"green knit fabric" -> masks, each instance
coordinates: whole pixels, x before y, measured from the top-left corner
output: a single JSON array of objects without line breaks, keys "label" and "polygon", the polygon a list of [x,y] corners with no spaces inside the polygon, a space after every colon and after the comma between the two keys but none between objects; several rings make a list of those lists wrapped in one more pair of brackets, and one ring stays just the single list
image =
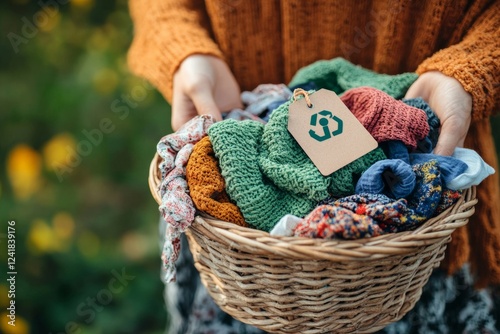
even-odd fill
[{"label": "green knit fabric", "polygon": [[418,76],[416,73],[406,73],[395,75],[380,74],[353,64],[342,58],[335,58],[331,60],[321,60],[313,63],[299,70],[292,79],[289,86],[293,86],[310,82],[314,82],[318,89],[325,88],[334,91],[339,95],[349,89],[364,86],[374,87],[385,92],[394,98],[399,99],[403,98],[406,92]]},{"label": "green knit fabric", "polygon": [[303,216],[310,212],[319,201],[329,196],[344,196],[354,193],[355,184],[360,175],[375,162],[387,158],[379,147],[357,160],[326,177],[320,173],[287,130],[288,111],[289,101],[274,111],[268,124],[264,125],[259,122],[227,120],[216,123],[209,128],[208,133],[221,169],[221,173],[226,182],[226,190],[231,199],[235,201],[248,224],[255,228],[266,231],[271,230],[281,217],[287,214]]},{"label": "green knit fabric", "polygon": [[316,201],[312,199],[280,189],[260,171],[259,158],[262,148],[261,140],[264,127],[262,123],[254,121],[243,121],[228,120],[216,123],[209,128],[208,133],[216,156],[219,160],[222,175],[226,183],[226,190],[232,200],[234,200],[240,209],[247,223],[252,227],[269,232],[284,214],[293,214],[299,216],[303,216],[310,212],[316,205]]},{"label": "green knit fabric", "polygon": [[319,201],[331,195],[340,197],[354,194],[354,187],[361,174],[373,164],[380,160],[387,159],[380,147],[374,150],[338,170],[332,174],[326,177],[321,174],[287,129],[289,105],[293,102],[288,101],[274,111],[265,127],[263,132],[261,152],[259,156],[261,171],[279,187],[294,193]]}]

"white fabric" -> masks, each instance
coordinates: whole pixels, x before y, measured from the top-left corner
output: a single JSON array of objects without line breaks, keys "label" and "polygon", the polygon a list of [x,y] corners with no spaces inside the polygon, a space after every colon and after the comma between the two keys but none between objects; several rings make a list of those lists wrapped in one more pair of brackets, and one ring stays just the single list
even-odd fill
[{"label": "white fabric", "polygon": [[293,231],[298,224],[298,223],[302,221],[303,219],[294,215],[288,214],[284,216],[283,216],[270,232],[270,235],[275,236],[293,236]]},{"label": "white fabric", "polygon": [[462,190],[481,183],[486,177],[495,173],[495,170],[484,161],[478,153],[473,150],[464,148],[458,148],[457,146],[452,156],[466,163],[468,166],[467,170],[462,174],[450,181],[447,185],[448,188],[452,190]]}]

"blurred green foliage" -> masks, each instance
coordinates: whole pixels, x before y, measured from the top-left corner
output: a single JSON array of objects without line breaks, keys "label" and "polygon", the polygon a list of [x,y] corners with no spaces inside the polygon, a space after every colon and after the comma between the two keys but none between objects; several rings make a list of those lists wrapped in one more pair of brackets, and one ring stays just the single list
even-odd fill
[{"label": "blurred green foliage", "polygon": [[[162,297],[163,286],[159,279],[159,266],[157,225],[158,211],[147,184],[148,167],[159,139],[171,131],[169,107],[160,95],[143,81],[129,74],[126,63],[126,53],[132,38],[132,28],[126,1],[58,0],[29,1],[11,0],[0,3],[0,24],[4,37],[0,45],[0,167],[0,210],[2,222],[0,259],[2,264],[8,262],[4,239],[8,220],[16,220],[16,305],[17,327],[6,326],[5,308],[8,302],[5,278],[0,283],[1,333],[162,333],[167,316]],[[500,148],[500,118],[492,119],[497,144]],[[124,272],[129,279],[116,280]]]},{"label": "blurred green foliage", "polygon": [[[3,265],[6,261],[5,235],[8,220],[16,220],[16,304],[17,328],[6,327],[7,284],[4,278],[0,283],[1,332],[28,333],[161,333],[165,327],[166,313],[162,298],[163,286],[159,278],[159,257],[157,228],[158,210],[147,185],[148,168],[159,139],[171,130],[169,108],[163,98],[143,81],[129,73],[126,62],[126,53],[132,38],[132,28],[126,1],[42,1],[48,5],[20,0],[0,2],[0,24],[3,37],[0,46],[0,167],[0,205],[2,233],[0,258]],[[112,280],[124,267],[126,275],[135,276],[125,287]],[[62,162],[67,155],[82,159],[69,171]],[[102,119],[109,119],[106,134],[100,130]],[[24,178],[30,181],[16,185],[13,179]],[[83,132],[94,133],[94,144]],[[6,271],[2,264],[2,277]],[[101,131],[101,141],[96,131]]]}]

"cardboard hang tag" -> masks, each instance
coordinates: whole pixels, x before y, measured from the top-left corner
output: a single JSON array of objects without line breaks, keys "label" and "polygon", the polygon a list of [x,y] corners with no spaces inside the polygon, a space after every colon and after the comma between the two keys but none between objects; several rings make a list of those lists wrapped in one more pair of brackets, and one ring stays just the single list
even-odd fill
[{"label": "cardboard hang tag", "polygon": [[294,92],[294,96],[301,95],[307,97],[295,101],[290,104],[289,111],[288,130],[318,169],[322,175],[327,176],[378,147],[378,143],[350,111],[334,92],[326,89],[321,89],[310,95],[303,90]]}]

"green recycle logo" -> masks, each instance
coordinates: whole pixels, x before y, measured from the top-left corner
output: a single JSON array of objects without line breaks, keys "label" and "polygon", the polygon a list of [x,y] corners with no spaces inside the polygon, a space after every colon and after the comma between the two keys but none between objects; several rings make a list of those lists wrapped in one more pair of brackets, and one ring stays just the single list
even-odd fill
[{"label": "green recycle logo", "polygon": [[[322,126],[323,134],[318,135],[316,132],[311,129],[309,131],[309,135],[314,139],[320,142],[324,141],[328,139],[332,138],[332,136],[340,135],[343,131],[343,121],[338,117],[333,115],[329,110],[323,110],[319,112],[312,115],[310,121],[310,126],[316,126],[318,123],[318,115],[320,115],[319,121],[319,125]],[[331,124],[330,120],[337,122],[337,127],[335,131],[331,132],[329,125]]]}]

